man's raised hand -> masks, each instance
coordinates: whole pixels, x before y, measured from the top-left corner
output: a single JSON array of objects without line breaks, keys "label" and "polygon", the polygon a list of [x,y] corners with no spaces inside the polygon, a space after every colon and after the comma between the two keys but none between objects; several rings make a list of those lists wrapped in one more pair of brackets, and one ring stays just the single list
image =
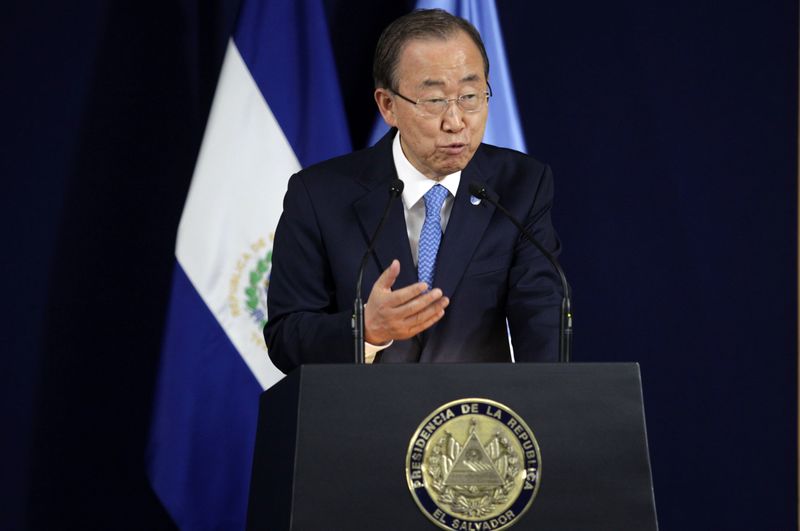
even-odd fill
[{"label": "man's raised hand", "polygon": [[400,272],[399,260],[394,260],[391,264],[378,278],[372,288],[365,309],[365,340],[374,345],[382,345],[391,340],[401,340],[410,338],[433,325],[444,316],[444,310],[449,303],[449,298],[445,297],[440,289],[436,288],[429,291],[426,283],[420,282],[395,290],[391,289]]}]

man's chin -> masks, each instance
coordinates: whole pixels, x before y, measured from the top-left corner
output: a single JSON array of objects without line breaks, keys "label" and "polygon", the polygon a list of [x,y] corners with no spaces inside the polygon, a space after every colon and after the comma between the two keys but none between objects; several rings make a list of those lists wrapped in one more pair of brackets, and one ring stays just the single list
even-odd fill
[{"label": "man's chin", "polygon": [[436,170],[436,173],[433,179],[438,182],[445,178],[447,176],[462,170],[464,168],[458,167],[447,167],[445,168],[440,168]]},{"label": "man's chin", "polygon": [[463,170],[467,165],[471,157],[464,160],[452,161],[448,161],[448,163],[442,165],[437,169],[437,173],[443,177]]}]

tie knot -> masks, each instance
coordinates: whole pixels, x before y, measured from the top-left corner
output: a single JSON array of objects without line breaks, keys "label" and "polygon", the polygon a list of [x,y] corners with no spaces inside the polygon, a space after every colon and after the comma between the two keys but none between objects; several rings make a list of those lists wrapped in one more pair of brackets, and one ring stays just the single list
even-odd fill
[{"label": "tie knot", "polygon": [[436,184],[425,193],[424,198],[426,209],[429,212],[433,210],[438,212],[441,208],[449,192],[445,187],[439,184]]}]

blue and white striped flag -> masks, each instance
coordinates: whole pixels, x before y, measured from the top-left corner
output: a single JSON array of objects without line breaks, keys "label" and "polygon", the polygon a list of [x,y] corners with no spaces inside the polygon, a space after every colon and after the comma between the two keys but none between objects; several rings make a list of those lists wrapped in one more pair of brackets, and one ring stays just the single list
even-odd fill
[{"label": "blue and white striped flag", "polygon": [[350,142],[321,0],[244,0],[234,36],[229,42],[207,127],[178,231],[175,270],[147,457],[148,472],[153,488],[181,530],[244,530],[259,394],[282,376],[269,362],[262,334],[266,316],[266,293],[270,271],[272,235],[280,215],[288,178],[303,166],[351,151]]},{"label": "blue and white striped flag", "polygon": [[[519,118],[509,70],[505,54],[501,29],[494,0],[417,0],[416,9],[439,8],[469,21],[480,31],[490,62],[490,82],[494,96],[490,101],[488,119],[483,141],[490,144],[526,152],[525,142]],[[389,130],[379,115],[370,139],[370,146],[377,141]]]}]

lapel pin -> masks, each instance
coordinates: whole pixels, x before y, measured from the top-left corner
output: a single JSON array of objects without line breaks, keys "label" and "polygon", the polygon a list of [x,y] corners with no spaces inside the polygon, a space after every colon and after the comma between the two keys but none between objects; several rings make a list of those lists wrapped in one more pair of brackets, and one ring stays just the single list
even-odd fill
[{"label": "lapel pin", "polygon": [[481,199],[475,196],[471,195],[470,198],[470,203],[475,206],[479,205],[481,203]]}]

